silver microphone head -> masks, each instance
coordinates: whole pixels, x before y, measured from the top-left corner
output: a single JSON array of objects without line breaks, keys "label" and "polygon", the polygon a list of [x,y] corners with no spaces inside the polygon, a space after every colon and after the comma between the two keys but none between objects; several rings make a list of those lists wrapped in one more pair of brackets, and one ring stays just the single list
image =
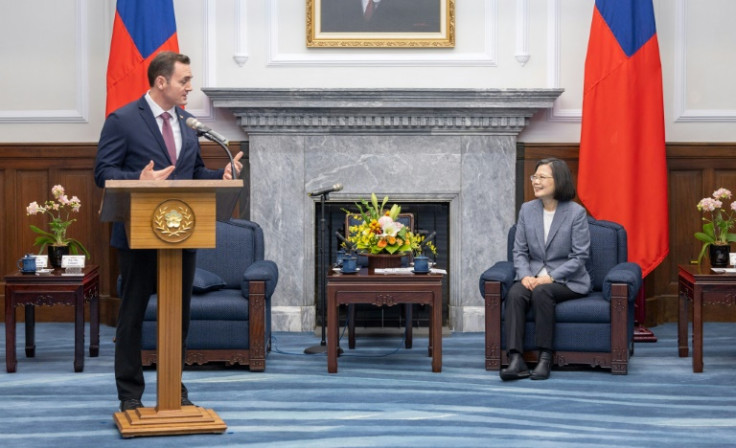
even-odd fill
[{"label": "silver microphone head", "polygon": [[201,124],[197,119],[193,117],[189,117],[186,121],[186,125],[192,129],[197,130],[200,128]]}]

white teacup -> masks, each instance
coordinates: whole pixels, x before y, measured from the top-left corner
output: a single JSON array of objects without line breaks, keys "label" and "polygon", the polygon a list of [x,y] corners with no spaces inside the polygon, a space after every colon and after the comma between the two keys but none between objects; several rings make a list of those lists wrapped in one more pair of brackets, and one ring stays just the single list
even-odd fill
[{"label": "white teacup", "polygon": [[729,264],[732,266],[736,267],[736,252],[733,252],[729,253]]}]

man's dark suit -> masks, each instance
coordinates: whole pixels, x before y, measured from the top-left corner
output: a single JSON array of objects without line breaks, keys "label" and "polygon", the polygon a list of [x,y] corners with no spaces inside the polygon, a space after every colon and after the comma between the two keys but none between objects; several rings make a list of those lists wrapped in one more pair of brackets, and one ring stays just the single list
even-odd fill
[{"label": "man's dark suit", "polygon": [[381,0],[369,21],[364,18],[361,0],[321,0],[321,32],[399,32],[403,33],[430,32],[440,32],[440,0]]},{"label": "man's dark suit", "polygon": [[[118,249],[122,281],[121,290],[121,303],[116,334],[115,371],[119,400],[140,399],[145,388],[141,362],[141,327],[149,296],[156,291],[157,255],[156,250],[129,250],[123,222],[115,222],[112,230],[111,245]],[[98,187],[104,187],[105,180],[138,180],[142,170],[150,161],[154,161],[154,170],[161,170],[172,164],[161,132],[146,99],[142,97],[110,114],[106,120],[101,133],[95,165],[95,180]],[[185,121],[191,114],[178,107],[176,113],[182,137],[181,149],[176,162],[176,168],[168,179],[221,179],[224,170],[210,170],[205,167],[200,154],[200,148],[196,132],[186,126]],[[182,289],[182,334],[185,341],[189,322],[189,307],[197,252],[185,250],[183,256]],[[182,394],[186,397],[186,389],[182,386]]]}]

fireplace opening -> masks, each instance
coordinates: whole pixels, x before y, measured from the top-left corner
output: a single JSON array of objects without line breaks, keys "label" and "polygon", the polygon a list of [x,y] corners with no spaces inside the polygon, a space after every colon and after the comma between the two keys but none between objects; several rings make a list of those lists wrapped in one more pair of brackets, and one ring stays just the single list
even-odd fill
[{"label": "fireplace opening", "polygon": [[[426,254],[436,262],[436,266],[449,272],[450,255],[449,228],[450,202],[398,202],[390,201],[391,205],[395,203],[401,206],[401,213],[410,213],[414,215],[414,231],[428,235],[435,231],[434,243],[437,248],[437,255]],[[401,328],[406,325],[405,306],[377,307],[372,305],[362,304],[356,305],[355,322],[356,331]],[[330,202],[325,203],[325,216],[327,227],[327,244],[328,262],[332,267],[336,263],[337,255],[341,242],[336,232],[346,236],[348,231],[345,227],[345,211],[358,212],[353,202]],[[430,314],[428,305],[414,305],[411,325],[415,328],[428,328]],[[443,326],[448,325],[449,307],[449,280],[446,275],[443,285],[442,304],[442,316]],[[319,254],[319,233],[321,214],[319,201],[315,207],[315,254]],[[319,297],[318,287],[319,283],[318,257],[315,255],[315,297]],[[321,300],[317,300],[317,324],[322,325]],[[342,326],[346,321],[347,307],[340,307],[340,321]]]}]

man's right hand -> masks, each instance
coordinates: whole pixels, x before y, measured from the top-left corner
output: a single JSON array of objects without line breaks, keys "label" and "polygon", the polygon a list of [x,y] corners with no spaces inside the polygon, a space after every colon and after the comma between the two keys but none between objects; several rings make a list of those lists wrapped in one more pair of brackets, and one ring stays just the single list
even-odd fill
[{"label": "man's right hand", "polygon": [[154,170],[154,162],[151,160],[144,168],[141,172],[139,179],[142,180],[164,180],[168,178],[170,174],[174,171],[176,165],[171,165],[161,170]]}]

